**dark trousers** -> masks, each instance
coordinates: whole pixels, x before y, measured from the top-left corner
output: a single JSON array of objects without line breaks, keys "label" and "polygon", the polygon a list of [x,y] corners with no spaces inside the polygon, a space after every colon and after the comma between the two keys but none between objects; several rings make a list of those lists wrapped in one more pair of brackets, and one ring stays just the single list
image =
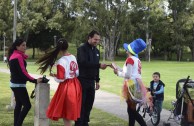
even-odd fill
[{"label": "dark trousers", "polygon": [[142,126],[147,126],[143,118],[136,110],[132,109],[128,106],[127,109],[128,114],[129,118],[129,126],[134,126],[135,124],[135,120]]},{"label": "dark trousers", "polygon": [[91,120],[89,119],[90,113],[91,111],[93,106],[95,95],[95,84],[94,80],[88,80],[79,78],[79,80],[82,86],[82,99],[81,114],[79,119],[75,122],[75,126],[89,126],[88,123]]},{"label": "dark trousers", "polygon": [[24,120],[31,107],[31,103],[30,102],[28,93],[26,88],[24,87],[20,87],[18,88],[11,88],[14,93],[15,97],[16,105],[14,111],[14,126],[22,126]]}]

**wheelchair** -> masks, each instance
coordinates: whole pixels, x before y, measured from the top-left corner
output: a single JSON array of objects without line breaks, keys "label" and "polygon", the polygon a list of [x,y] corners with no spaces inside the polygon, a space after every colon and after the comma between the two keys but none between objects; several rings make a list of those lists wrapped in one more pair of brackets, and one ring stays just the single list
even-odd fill
[{"label": "wheelchair", "polygon": [[180,79],[176,84],[176,101],[172,101],[172,106],[171,113],[166,123],[167,125],[169,121],[173,120],[178,124],[176,125],[187,126],[194,126],[194,81],[190,79],[189,80],[190,76],[188,76],[187,79]]}]

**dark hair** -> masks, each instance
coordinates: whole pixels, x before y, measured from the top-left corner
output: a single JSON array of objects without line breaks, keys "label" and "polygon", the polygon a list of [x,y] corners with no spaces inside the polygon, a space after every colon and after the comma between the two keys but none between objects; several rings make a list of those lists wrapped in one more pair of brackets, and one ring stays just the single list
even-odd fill
[{"label": "dark hair", "polygon": [[42,57],[36,61],[36,64],[40,64],[39,68],[37,69],[42,71],[40,71],[41,74],[45,73],[48,68],[49,68],[50,72],[52,68],[52,67],[57,59],[57,55],[58,55],[60,51],[66,51],[68,48],[68,42],[63,38],[62,38],[57,41],[57,45],[54,49],[50,51]]},{"label": "dark hair", "polygon": [[160,73],[158,72],[154,72],[153,75],[158,75],[160,79]]},{"label": "dark hair", "polygon": [[[9,60],[15,49],[16,50],[17,50],[16,46],[20,46],[23,42],[25,42],[22,38],[18,38],[18,40],[17,38],[9,48],[8,51],[8,55],[7,59],[8,57],[8,63],[9,61]],[[9,62],[8,65],[9,67]]]},{"label": "dark hair", "polygon": [[94,30],[92,30],[88,35],[88,40],[89,38],[93,38],[93,37],[95,34],[100,35],[99,32],[98,32]]}]

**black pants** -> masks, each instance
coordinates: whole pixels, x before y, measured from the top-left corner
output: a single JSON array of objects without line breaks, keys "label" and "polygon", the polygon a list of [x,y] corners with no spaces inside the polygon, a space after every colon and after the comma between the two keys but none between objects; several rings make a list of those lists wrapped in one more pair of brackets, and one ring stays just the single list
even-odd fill
[{"label": "black pants", "polygon": [[75,126],[88,126],[88,122],[91,120],[89,119],[90,113],[91,111],[93,106],[95,95],[95,84],[94,80],[88,80],[79,78],[79,80],[82,86],[82,99],[81,114],[79,119],[75,122]]},{"label": "black pants", "polygon": [[25,118],[31,107],[31,103],[30,102],[28,93],[26,88],[24,87],[20,87],[18,88],[11,88],[14,93],[15,97],[16,105],[14,111],[14,126],[22,126],[23,122],[23,121]]},{"label": "black pants", "polygon": [[135,120],[142,126],[146,126],[146,124],[143,118],[137,111],[132,109],[131,109],[128,105],[127,110],[129,117],[129,126],[134,126],[135,124]]}]

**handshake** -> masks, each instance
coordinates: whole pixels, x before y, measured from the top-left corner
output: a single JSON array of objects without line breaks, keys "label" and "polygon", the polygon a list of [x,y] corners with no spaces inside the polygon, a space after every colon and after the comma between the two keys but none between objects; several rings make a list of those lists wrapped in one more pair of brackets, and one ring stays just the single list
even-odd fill
[{"label": "handshake", "polygon": [[110,63],[112,64],[106,65],[108,66],[115,70],[117,70],[119,67],[114,63]]},{"label": "handshake", "polygon": [[112,64],[100,64],[100,68],[102,69],[106,69],[107,65],[108,66],[114,69],[118,69],[118,66],[114,63],[110,63]]},{"label": "handshake", "polygon": [[120,69],[115,63],[110,63],[112,64],[100,64],[100,68],[102,69],[106,69],[107,65],[108,66],[115,70]]}]

